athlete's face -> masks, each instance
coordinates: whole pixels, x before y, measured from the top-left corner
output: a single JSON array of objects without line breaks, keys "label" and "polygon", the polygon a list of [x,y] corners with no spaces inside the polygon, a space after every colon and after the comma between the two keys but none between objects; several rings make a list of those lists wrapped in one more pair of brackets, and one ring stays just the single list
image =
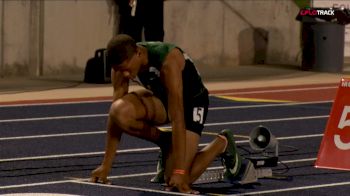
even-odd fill
[{"label": "athlete's face", "polygon": [[132,57],[127,59],[120,64],[121,65],[113,66],[113,69],[116,71],[121,71],[124,77],[131,79],[134,79],[137,75],[141,65],[141,62],[138,54],[136,52]]}]

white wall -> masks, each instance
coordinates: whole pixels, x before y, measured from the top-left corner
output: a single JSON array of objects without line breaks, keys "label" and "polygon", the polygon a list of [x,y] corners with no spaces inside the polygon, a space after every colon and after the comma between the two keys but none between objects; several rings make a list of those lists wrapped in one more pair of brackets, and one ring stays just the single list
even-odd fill
[{"label": "white wall", "polygon": [[5,7],[3,15],[4,16],[3,25],[5,26],[3,34],[4,38],[4,42],[3,44],[4,50],[2,51],[4,55],[3,58],[4,66],[3,64],[4,69],[10,67],[7,72],[25,73],[30,72],[28,55],[29,51],[29,41],[28,37],[29,33],[29,1],[4,1],[4,5]]},{"label": "white wall", "polygon": [[88,0],[72,1],[48,0],[50,1],[45,1],[45,31],[44,46],[45,50],[44,59],[45,71],[46,73],[59,72],[62,68],[74,71],[79,70],[80,67],[84,66],[88,58],[92,56],[95,49],[104,47],[113,34],[113,17],[109,11],[108,5],[106,1]]},{"label": "white wall", "polygon": [[[267,1],[261,0],[237,0],[233,1],[229,0],[224,1],[220,0],[202,1],[174,1],[166,1],[165,12],[165,30],[166,28],[165,36],[166,40],[172,41],[182,46],[192,54],[193,58],[205,64],[213,64],[219,66],[233,66],[241,64],[253,64],[254,50],[254,28],[261,28],[267,32],[267,58],[265,62],[271,64],[298,64],[298,54],[300,50],[299,35],[300,37],[300,24],[294,19],[299,10],[293,1],[287,1],[271,0]],[[262,39],[258,34],[258,39]]]},{"label": "white wall", "polygon": [[[4,5],[4,17],[0,19],[3,23],[4,32],[0,34],[4,41],[1,49],[4,55],[0,62],[2,62],[0,76],[19,75],[44,75],[62,73],[81,73],[84,69],[87,59],[93,56],[94,49],[104,47],[113,34],[114,19],[109,0],[71,0],[67,1],[57,0],[34,1],[32,0],[14,0],[12,1],[2,0],[2,5]],[[40,9],[40,2],[43,4]]]},{"label": "white wall", "polygon": [[[269,64],[300,64],[300,23],[294,19],[299,10],[293,0],[209,0],[205,1],[189,0],[166,0],[165,5],[165,41],[176,43],[192,56],[195,61],[204,66],[235,66],[243,64],[252,64],[256,62],[253,58],[258,57],[259,61]],[[0,19],[3,23],[4,34],[0,30],[0,35],[5,41],[0,46],[4,56],[0,61],[0,75],[4,76],[15,75],[45,75],[56,74],[83,73],[87,59],[92,57],[95,50],[105,46],[115,31],[118,18],[110,0],[46,0],[42,1],[24,0],[15,0],[11,1],[1,0],[5,8],[4,17]]]}]

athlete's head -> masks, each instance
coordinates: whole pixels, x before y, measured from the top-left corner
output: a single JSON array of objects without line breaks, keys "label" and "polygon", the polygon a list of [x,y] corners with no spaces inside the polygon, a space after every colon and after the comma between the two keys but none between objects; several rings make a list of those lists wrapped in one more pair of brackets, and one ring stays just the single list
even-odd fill
[{"label": "athlete's head", "polygon": [[123,34],[119,34],[111,39],[108,44],[107,47],[107,61],[115,71],[119,70],[123,73],[125,77],[132,78],[136,77],[138,71],[140,66],[140,59],[139,59],[137,54],[138,52],[138,48],[134,39],[128,35]]},{"label": "athlete's head", "polygon": [[109,42],[107,46],[107,59],[109,64],[113,66],[117,66],[121,64],[124,61],[131,58],[136,52],[137,48],[135,40],[130,36],[125,34],[121,34],[113,37]]}]

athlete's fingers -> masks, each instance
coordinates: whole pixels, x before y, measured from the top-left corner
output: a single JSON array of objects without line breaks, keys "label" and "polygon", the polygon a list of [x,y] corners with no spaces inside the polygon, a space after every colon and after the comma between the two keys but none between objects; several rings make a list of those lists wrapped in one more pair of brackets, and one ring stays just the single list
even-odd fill
[{"label": "athlete's fingers", "polygon": [[90,182],[97,183],[106,184],[110,185],[113,183],[111,181],[106,178],[96,177],[92,177],[90,180]]},{"label": "athlete's fingers", "polygon": [[98,177],[91,177],[90,180],[90,182],[95,183],[97,183]]},{"label": "athlete's fingers", "polygon": [[200,194],[200,192],[192,189],[185,191],[184,190],[180,191],[179,190],[177,187],[167,186],[165,187],[165,191],[170,192],[179,192],[191,194],[198,195]]}]

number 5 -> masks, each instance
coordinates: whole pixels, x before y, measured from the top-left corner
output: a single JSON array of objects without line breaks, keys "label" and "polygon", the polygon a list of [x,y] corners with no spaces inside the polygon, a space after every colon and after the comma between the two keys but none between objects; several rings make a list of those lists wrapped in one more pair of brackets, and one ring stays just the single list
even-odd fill
[{"label": "number 5", "polygon": [[[339,129],[342,129],[347,126],[350,126],[350,120],[347,120],[347,114],[350,113],[350,106],[344,106],[344,107],[341,118],[340,119],[338,126]],[[340,135],[336,134],[335,136],[334,134],[334,140],[335,144],[339,149],[344,150],[349,150],[350,148],[350,142],[348,143],[343,143],[341,140]]]},{"label": "number 5", "polygon": [[200,122],[198,123],[203,124],[204,112],[204,108],[202,107],[197,107],[193,108],[193,121],[196,122]]}]

